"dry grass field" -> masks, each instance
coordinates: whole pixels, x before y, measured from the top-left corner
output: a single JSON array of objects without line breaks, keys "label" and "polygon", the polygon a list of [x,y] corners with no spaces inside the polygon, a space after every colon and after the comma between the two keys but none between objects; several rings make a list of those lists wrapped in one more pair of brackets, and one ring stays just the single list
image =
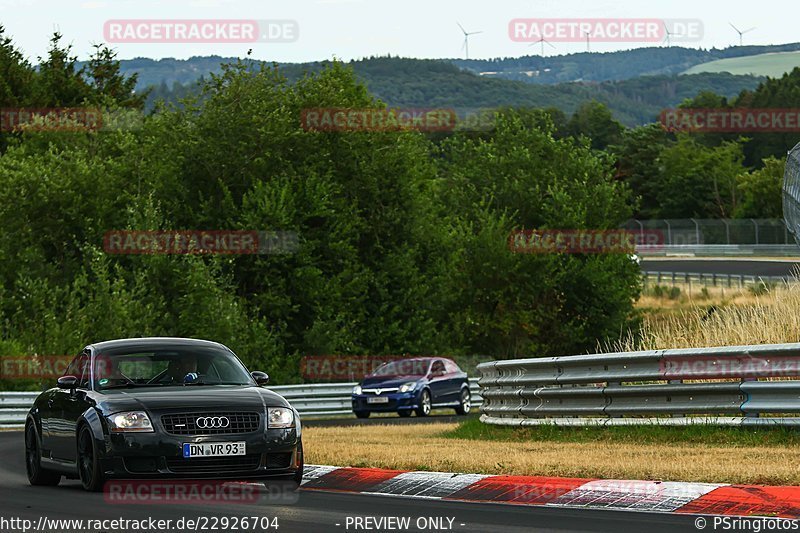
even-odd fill
[{"label": "dry grass field", "polygon": [[[304,430],[306,461],[310,464],[318,464],[410,470],[621,479],[636,479],[793,485],[800,484],[800,464],[797,460],[797,444],[784,438],[761,444],[759,435],[751,435],[745,442],[709,443],[709,439],[688,439],[683,443],[664,443],[655,438],[637,442],[637,438],[583,439],[568,435],[555,441],[549,433],[539,437],[532,431],[523,438],[502,432],[490,438],[458,438],[457,424],[370,425],[349,427],[311,427]],[[504,428],[487,428],[491,432]]]},{"label": "dry grass field", "polygon": [[800,341],[800,283],[779,285],[756,294],[748,290],[728,291],[727,297],[710,291],[708,297],[690,299],[683,297],[672,300],[644,295],[637,305],[643,313],[642,329],[639,336],[628,334],[609,347],[606,351],[628,351],[638,349],[657,349],[795,342]]}]

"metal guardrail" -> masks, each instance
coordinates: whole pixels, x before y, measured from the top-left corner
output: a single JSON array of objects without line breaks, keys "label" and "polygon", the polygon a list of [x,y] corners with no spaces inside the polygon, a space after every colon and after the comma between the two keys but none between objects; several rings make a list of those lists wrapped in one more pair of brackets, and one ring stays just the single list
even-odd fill
[{"label": "metal guardrail", "polygon": [[[286,398],[298,411],[302,416],[322,417],[352,414],[351,397],[352,388],[358,383],[352,383],[312,384],[277,386],[267,388]],[[0,428],[9,428],[22,427],[29,409],[40,392],[0,392]],[[482,401],[477,378],[470,378],[470,385],[473,406],[480,406]]]},{"label": "metal guardrail", "polygon": [[793,257],[800,256],[800,247],[795,244],[762,244],[758,245],[752,244],[688,244],[686,245],[642,246],[638,246],[636,253],[643,257],[666,257],[673,256],[680,257],[684,256],[705,257]]},{"label": "metal guardrail", "polygon": [[667,283],[674,285],[681,283],[684,284],[690,284],[694,283],[699,285],[708,286],[738,287],[742,288],[748,285],[755,285],[761,283],[789,283],[793,281],[793,278],[787,278],[780,276],[766,276],[746,275],[703,273],[671,272],[651,271],[642,273],[645,283],[654,282],[657,284]]},{"label": "metal guardrail", "polygon": [[481,394],[484,400],[481,419],[484,423],[502,425],[614,425],[647,424],[683,425],[696,424],[746,425],[800,425],[800,381],[756,381],[761,377],[800,377],[800,343],[789,344],[647,351],[487,362],[479,365]]}]

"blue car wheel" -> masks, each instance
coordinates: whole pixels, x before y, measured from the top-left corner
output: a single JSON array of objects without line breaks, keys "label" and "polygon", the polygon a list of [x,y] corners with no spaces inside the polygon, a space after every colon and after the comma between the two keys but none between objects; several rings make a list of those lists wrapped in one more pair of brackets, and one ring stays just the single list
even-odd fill
[{"label": "blue car wheel", "polygon": [[428,389],[424,389],[420,396],[419,405],[416,410],[416,415],[422,417],[427,416],[431,413],[432,404],[430,391]]}]

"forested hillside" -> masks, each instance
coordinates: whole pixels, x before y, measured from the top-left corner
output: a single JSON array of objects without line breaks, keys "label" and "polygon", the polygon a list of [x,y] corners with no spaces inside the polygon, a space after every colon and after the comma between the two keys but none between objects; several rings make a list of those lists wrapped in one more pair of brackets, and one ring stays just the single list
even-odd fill
[{"label": "forested hillside", "polygon": [[[567,114],[573,113],[582,102],[595,100],[606,104],[623,124],[631,127],[655,121],[662,109],[675,106],[705,90],[730,97],[757,86],[761,78],[724,74],[703,74],[688,76],[675,75],[643,77],[626,81],[597,83],[563,83],[559,85],[534,85],[517,81],[486,78],[441,61],[392,58],[380,58],[349,63],[357,77],[373,94],[391,106],[424,107],[444,107],[462,109],[494,108],[509,106],[556,108]],[[148,100],[150,108],[159,99],[174,103],[191,91],[193,86],[174,84],[171,88],[165,83],[153,88]],[[279,66],[280,71],[291,83],[310,73],[318,73],[330,66],[330,61],[310,64]]]}]

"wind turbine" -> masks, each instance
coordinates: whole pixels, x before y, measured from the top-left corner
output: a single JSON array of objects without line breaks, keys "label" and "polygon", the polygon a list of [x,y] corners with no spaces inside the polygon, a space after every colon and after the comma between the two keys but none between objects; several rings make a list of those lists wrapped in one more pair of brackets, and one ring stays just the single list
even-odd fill
[{"label": "wind turbine", "polygon": [[466,59],[469,59],[468,50],[468,39],[470,35],[472,35],[482,33],[482,31],[471,32],[467,32],[460,23],[456,22],[464,35],[464,44],[462,45],[462,49],[465,49],[466,53]]},{"label": "wind turbine", "polygon": [[671,42],[670,40],[671,36],[676,36],[680,37],[682,35],[680,34],[675,32],[671,32],[666,24],[664,22],[665,36],[664,42],[666,43],[667,47],[671,47]]},{"label": "wind turbine", "polygon": [[543,37],[542,37],[537,41],[535,42],[530,44],[529,46],[533,46],[537,44],[541,44],[541,56],[544,57],[544,45],[545,43],[549,46],[554,49],[556,49],[554,45],[553,45]]},{"label": "wind turbine", "polygon": [[586,31],[583,32],[586,36],[587,52],[590,52],[590,33]]},{"label": "wind turbine", "polygon": [[740,44],[741,47],[743,44],[743,35],[757,28],[753,27],[743,31],[741,31],[735,26],[731,23],[729,21],[729,25],[739,34]]}]

